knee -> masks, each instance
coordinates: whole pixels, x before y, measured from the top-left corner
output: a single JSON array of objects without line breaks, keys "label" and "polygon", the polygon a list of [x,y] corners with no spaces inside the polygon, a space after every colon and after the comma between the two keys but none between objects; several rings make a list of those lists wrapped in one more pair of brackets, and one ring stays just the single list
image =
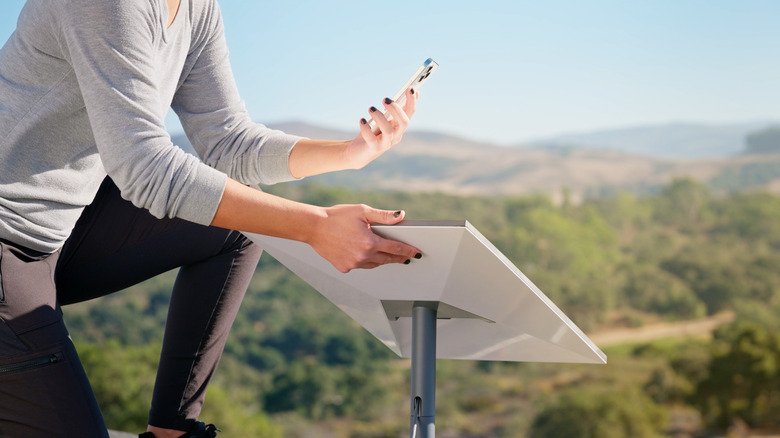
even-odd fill
[{"label": "knee", "polygon": [[257,244],[242,233],[237,231],[231,231],[226,243],[226,247],[231,251],[235,251],[237,256],[249,262],[253,262],[256,264],[259,260],[262,254],[262,248]]}]

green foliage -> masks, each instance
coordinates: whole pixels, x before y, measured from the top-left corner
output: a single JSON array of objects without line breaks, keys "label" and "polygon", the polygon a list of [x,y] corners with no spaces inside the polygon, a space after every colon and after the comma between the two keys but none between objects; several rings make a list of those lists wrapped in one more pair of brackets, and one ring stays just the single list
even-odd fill
[{"label": "green foliage", "polygon": [[706,370],[711,358],[708,342],[702,340],[694,341],[687,339],[682,339],[678,341],[664,341],[647,344],[635,348],[632,354],[633,357],[646,363],[654,363],[653,368],[641,387],[643,392],[658,404],[685,405],[696,393],[697,385],[706,378]]},{"label": "green foliage", "polygon": [[680,231],[687,232],[694,232],[697,226],[709,218],[709,207],[711,196],[708,189],[691,179],[677,179],[662,190],[654,209],[654,217],[659,224],[679,227]]},{"label": "green foliage", "polygon": [[632,390],[616,392],[602,387],[597,388],[578,388],[564,393],[560,398],[540,411],[535,418],[531,427],[530,436],[541,438],[557,438],[561,437],[580,438],[652,438],[661,437],[665,424],[665,413],[647,397],[638,391]]},{"label": "green foliage", "polygon": [[285,437],[284,429],[272,422],[269,417],[252,402],[252,393],[245,388],[234,388],[227,389],[217,385],[212,385],[207,389],[206,401],[202,414],[203,418],[221,427],[224,431],[218,436],[228,438],[233,437],[280,438]]},{"label": "green foliage", "polygon": [[[112,429],[131,431],[142,431],[146,429],[147,420],[157,367],[160,345],[152,343],[137,347],[121,344],[113,339],[100,345],[80,343],[76,346],[108,427]],[[219,436],[238,437],[279,438],[283,436],[281,428],[273,424],[255,400],[251,385],[260,385],[261,380],[256,373],[228,360],[228,368],[232,379],[218,379],[208,389],[202,417],[225,428],[225,433]]]},{"label": "green foliage", "polygon": [[713,202],[713,209],[718,219],[716,224],[715,231],[720,234],[733,235],[757,243],[764,243],[774,249],[780,248],[780,210],[780,197],[761,192],[739,194]]},{"label": "green foliage", "polygon": [[731,257],[714,257],[707,248],[694,247],[685,250],[674,257],[664,261],[661,266],[662,269],[673,275],[691,287],[698,298],[702,300],[707,307],[709,313],[713,314],[728,308],[731,300],[737,296],[745,293],[745,287],[737,273],[740,268],[731,264]]},{"label": "green foliage", "polygon": [[359,367],[347,368],[335,368],[309,360],[294,362],[276,373],[273,379],[272,389],[265,395],[264,400],[269,412],[277,412],[294,411],[307,418],[318,420],[347,415],[360,419],[366,419],[378,413],[376,407],[389,397],[389,389],[381,384],[382,380],[376,370]]},{"label": "green foliage", "polygon": [[[587,206],[575,211],[565,212],[549,203],[539,201],[528,204],[509,204],[508,213],[514,232],[511,240],[514,248],[512,258],[520,260],[519,267],[537,282],[551,299],[567,310],[573,319],[586,328],[604,321],[607,314],[616,307],[618,300],[618,291],[615,284],[618,258],[617,239],[614,232],[593,207]],[[592,285],[599,285],[599,293],[593,293]]]},{"label": "green foliage", "polygon": [[710,424],[717,427],[726,427],[733,417],[739,417],[753,427],[776,427],[780,425],[780,418],[776,417],[780,409],[780,333],[772,332],[754,323],[738,323],[716,330],[711,361],[708,368],[708,377],[701,382],[695,398]]},{"label": "green foliage", "polygon": [[89,378],[108,427],[113,429],[142,431],[146,429],[147,419],[157,366],[160,346],[152,343],[137,347],[121,344],[117,341],[111,340],[99,345],[77,343],[77,349],[86,372]]},{"label": "green foliage", "polygon": [[633,308],[645,310],[674,319],[694,319],[705,315],[706,309],[704,304],[689,287],[688,283],[676,276],[655,266],[649,265],[637,265],[629,268],[628,279],[625,291],[628,302]]}]

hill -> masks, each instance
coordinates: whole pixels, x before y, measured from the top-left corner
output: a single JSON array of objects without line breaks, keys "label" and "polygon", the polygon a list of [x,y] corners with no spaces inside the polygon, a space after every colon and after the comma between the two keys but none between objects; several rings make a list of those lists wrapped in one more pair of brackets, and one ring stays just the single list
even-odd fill
[{"label": "hill", "polygon": [[536,146],[554,148],[594,148],[611,150],[651,157],[670,159],[695,159],[732,156],[742,153],[745,149],[745,138],[751,133],[767,127],[771,123],[758,121],[734,124],[717,124],[673,123],[662,125],[653,125],[568,134],[541,140],[531,143]]},{"label": "hill", "polygon": [[[734,146],[715,157],[690,159],[666,158],[628,153],[616,150],[574,146],[505,147],[433,132],[411,132],[406,133],[403,141],[384,156],[363,169],[313,177],[306,180],[352,188],[422,192],[439,192],[464,195],[514,195],[546,193],[558,200],[565,194],[575,201],[626,191],[640,194],[652,193],[676,178],[687,177],[710,186],[717,192],[729,192],[758,188],[780,193],[780,154],[756,154],[738,155]],[[290,122],[271,126],[287,132],[313,138],[349,139],[353,134],[303,123]],[[652,137],[661,143],[664,137],[659,129],[637,128],[636,130],[610,131],[589,138],[612,138],[615,142],[634,134],[650,148]],[[733,142],[753,124],[709,129],[710,144],[715,144],[714,137],[721,138],[723,143]],[[681,125],[669,129],[669,133],[703,133],[704,129]],[[174,142],[185,147],[189,144],[184,136],[176,136]],[[587,144],[587,137],[582,137],[583,144]]]}]

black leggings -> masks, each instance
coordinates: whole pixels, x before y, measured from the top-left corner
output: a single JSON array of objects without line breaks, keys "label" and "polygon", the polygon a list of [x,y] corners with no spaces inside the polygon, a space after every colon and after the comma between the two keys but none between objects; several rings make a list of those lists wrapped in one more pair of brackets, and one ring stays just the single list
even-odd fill
[{"label": "black leggings", "polygon": [[43,254],[0,240],[0,388],[0,437],[107,437],[106,426],[64,324],[59,306],[107,295],[177,267],[181,267],[173,289],[158,372],[148,422],[157,427],[187,430],[199,414],[207,387],[219,360],[228,334],[262,250],[239,232],[194,224],[180,219],[158,219],[122,199],[116,186],[107,177],[92,204],[86,208],[64,247],[53,254]]}]

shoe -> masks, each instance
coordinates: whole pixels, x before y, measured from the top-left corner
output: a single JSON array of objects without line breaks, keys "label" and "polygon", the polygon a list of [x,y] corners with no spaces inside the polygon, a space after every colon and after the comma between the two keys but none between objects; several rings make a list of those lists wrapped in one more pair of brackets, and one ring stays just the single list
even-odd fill
[{"label": "shoe", "polygon": [[[180,438],[216,438],[218,432],[222,431],[212,424],[207,425],[202,422],[195,422],[189,431],[180,436]],[[156,438],[152,432],[145,432],[141,434],[140,433],[139,438]]]},{"label": "shoe", "polygon": [[190,429],[187,433],[181,436],[180,438],[216,438],[218,432],[222,431],[212,424],[207,425],[202,422],[196,422]]}]

